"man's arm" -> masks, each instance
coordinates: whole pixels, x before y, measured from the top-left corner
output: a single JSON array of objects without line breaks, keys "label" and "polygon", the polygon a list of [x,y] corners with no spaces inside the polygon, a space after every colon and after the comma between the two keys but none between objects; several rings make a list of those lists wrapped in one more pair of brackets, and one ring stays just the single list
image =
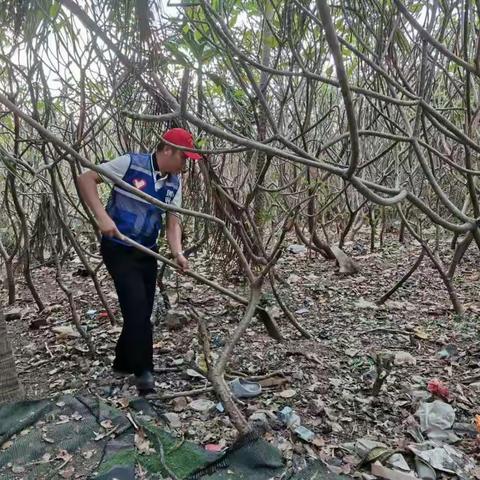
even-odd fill
[{"label": "man's arm", "polygon": [[97,185],[103,181],[99,174],[93,171],[88,171],[78,176],[78,182],[80,194],[85,202],[92,211],[97,221],[99,229],[105,236],[112,237],[121,235],[113,221],[107,213],[103,205],[100,200],[98,192]]},{"label": "man's arm", "polygon": [[167,212],[167,218],[166,237],[172,253],[174,257],[177,264],[185,271],[189,269],[188,261],[183,254],[182,249],[182,238],[181,224],[178,216],[170,212]]}]

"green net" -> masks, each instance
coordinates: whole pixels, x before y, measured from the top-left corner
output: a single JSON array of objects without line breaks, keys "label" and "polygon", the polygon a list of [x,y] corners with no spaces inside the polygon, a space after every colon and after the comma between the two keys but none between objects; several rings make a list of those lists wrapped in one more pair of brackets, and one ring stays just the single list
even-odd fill
[{"label": "green net", "polygon": [[[170,478],[170,472],[180,479],[198,480],[203,479],[222,480],[226,479],[265,480],[281,477],[298,480],[323,479],[328,480],[344,478],[329,473],[320,461],[296,476],[287,477],[281,453],[277,449],[254,434],[250,434],[242,438],[221,454],[211,453],[192,443],[176,438],[159,426],[158,414],[146,400],[140,399],[131,402],[129,406],[130,420],[126,411],[112,407],[96,397],[66,395],[55,399],[18,402],[0,407],[0,479],[17,480],[34,480],[56,478],[88,478],[100,480],[135,480],[137,468],[141,467],[149,479]],[[135,432],[131,420],[142,430],[150,448],[148,452],[140,452],[135,443]]]}]

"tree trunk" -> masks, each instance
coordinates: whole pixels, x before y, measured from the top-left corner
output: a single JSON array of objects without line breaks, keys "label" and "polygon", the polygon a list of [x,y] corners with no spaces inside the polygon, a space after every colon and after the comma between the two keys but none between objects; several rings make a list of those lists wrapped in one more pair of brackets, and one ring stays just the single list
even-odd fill
[{"label": "tree trunk", "polygon": [[[271,54],[271,42],[273,38],[269,23],[273,17],[273,6],[268,0],[265,4],[265,14],[263,26],[262,62],[264,66],[270,66]],[[254,217],[257,228],[260,243],[262,243],[265,233],[265,226],[266,220],[265,216],[266,202],[266,197],[264,192],[260,188],[255,192],[254,203]],[[264,152],[257,152],[257,158],[255,170],[255,181],[254,185],[258,186],[262,183],[266,175],[266,171],[270,163],[267,156]],[[267,106],[261,104],[258,119],[258,129],[257,140],[263,142],[267,137]],[[267,103],[267,93],[270,76],[267,72],[262,71],[260,81],[260,90]],[[256,255],[260,252],[255,251]]]},{"label": "tree trunk", "polygon": [[14,256],[8,254],[2,242],[0,237],[0,255],[4,261],[7,280],[8,296],[8,305],[13,305],[15,301],[16,295],[15,280],[13,266],[13,260]]},{"label": "tree trunk", "polygon": [[17,375],[13,353],[11,346],[8,340],[5,318],[3,311],[0,311],[0,405],[22,399],[24,394]]}]

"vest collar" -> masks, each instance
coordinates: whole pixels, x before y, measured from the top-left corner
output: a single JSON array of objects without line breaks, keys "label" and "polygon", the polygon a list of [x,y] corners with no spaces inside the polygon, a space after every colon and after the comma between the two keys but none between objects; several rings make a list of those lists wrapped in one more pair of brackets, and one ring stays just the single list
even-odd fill
[{"label": "vest collar", "polygon": [[152,172],[155,180],[157,181],[162,180],[162,181],[167,179],[169,173],[165,174],[161,174],[163,173],[159,170],[158,164],[155,157],[155,152],[152,152],[150,156]]}]

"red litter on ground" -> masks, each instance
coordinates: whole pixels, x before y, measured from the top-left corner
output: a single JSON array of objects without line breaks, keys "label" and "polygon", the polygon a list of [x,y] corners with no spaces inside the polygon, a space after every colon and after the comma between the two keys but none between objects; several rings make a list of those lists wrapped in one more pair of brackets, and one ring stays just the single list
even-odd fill
[{"label": "red litter on ground", "polygon": [[98,318],[106,318],[108,317],[108,313],[105,311],[103,311],[98,314]]},{"label": "red litter on ground", "polygon": [[221,452],[223,449],[220,445],[216,444],[208,444],[206,445],[205,446],[205,450],[209,451],[210,452]]},{"label": "red litter on ground", "polygon": [[428,382],[427,386],[427,390],[432,394],[436,394],[444,398],[448,398],[449,394],[449,390],[448,388],[444,383],[437,379],[433,379]]}]

